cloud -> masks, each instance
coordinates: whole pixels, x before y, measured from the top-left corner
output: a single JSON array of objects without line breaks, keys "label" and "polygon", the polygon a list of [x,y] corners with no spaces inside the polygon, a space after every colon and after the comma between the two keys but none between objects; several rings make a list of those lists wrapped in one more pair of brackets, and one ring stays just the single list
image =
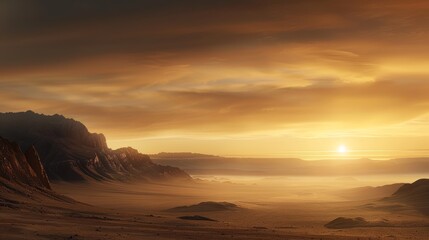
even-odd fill
[{"label": "cloud", "polygon": [[[257,49],[268,46],[281,46],[295,48],[290,44],[316,44],[312,47],[323,47],[327,44],[337,45],[359,49],[359,45],[369,41],[384,47],[384,43],[400,45],[418,41],[422,47],[421,35],[426,36],[427,21],[424,11],[429,7],[423,2],[405,3],[398,1],[372,3],[332,1],[271,1],[270,3],[257,1],[220,1],[212,2],[186,1],[179,3],[172,1],[128,1],[121,3],[106,1],[89,3],[84,1],[50,1],[50,4],[34,3],[3,3],[0,19],[5,23],[0,29],[0,69],[2,73],[29,71],[48,68],[55,69],[92,60],[95,65],[104,64],[109,57],[113,63],[116,57],[142,61],[152,58],[162,61],[171,62],[171,58],[197,58],[211,50],[226,52],[232,48],[252,48]],[[117,69],[123,67],[119,62]],[[338,53],[345,50],[334,50]]]},{"label": "cloud", "polygon": [[374,127],[407,121],[426,114],[428,103],[427,62],[428,16],[429,4],[425,1],[269,1],[105,1],[47,1],[43,3],[10,1],[0,3],[0,111],[23,111],[30,109],[45,113],[61,113],[83,121],[95,131],[104,132],[113,137],[136,137],[169,133],[176,134],[197,133],[224,134],[279,130],[286,131],[300,124],[315,132],[333,128],[348,129]]},{"label": "cloud", "polygon": [[[137,94],[130,92],[119,95],[99,94],[91,97],[92,90],[84,90],[74,96],[70,93],[39,89],[35,92],[33,87],[28,87],[34,91],[25,97],[20,93],[2,95],[2,108],[23,111],[30,107],[35,110],[46,113],[62,113],[86,122],[93,129],[105,132],[113,136],[122,137],[152,136],[161,133],[169,132],[178,134],[207,133],[216,135],[278,130],[283,132],[297,124],[307,124],[310,131],[311,125],[328,123],[335,128],[331,130],[363,128],[400,123],[426,114],[429,103],[428,91],[429,85],[423,80],[407,81],[390,81],[385,80],[373,82],[332,85],[327,86],[313,85],[302,87],[275,88],[271,87],[243,89],[243,91],[160,91]],[[328,130],[313,128],[315,133]],[[25,92],[25,88],[19,87]]]}]

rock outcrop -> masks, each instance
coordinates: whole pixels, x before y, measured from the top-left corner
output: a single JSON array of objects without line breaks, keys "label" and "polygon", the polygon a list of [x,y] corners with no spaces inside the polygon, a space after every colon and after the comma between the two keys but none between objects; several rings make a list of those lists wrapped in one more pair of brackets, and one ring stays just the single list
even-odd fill
[{"label": "rock outcrop", "polygon": [[337,229],[342,229],[360,227],[360,228],[367,227],[387,227],[392,226],[388,221],[384,219],[377,221],[368,221],[362,217],[350,218],[343,217],[339,217],[335,219],[324,225],[326,228]]},{"label": "rock outcrop", "polygon": [[35,187],[39,187],[49,189],[51,189],[50,184],[47,177],[44,169],[40,161],[37,151],[33,148],[29,149],[26,154],[23,153],[18,145],[0,137],[0,177],[12,182],[23,184]]},{"label": "rock outcrop", "polygon": [[206,202],[202,202],[194,205],[186,206],[181,206],[169,209],[166,211],[173,212],[203,212],[224,211],[233,211],[240,210],[241,208],[235,204],[227,202],[215,202],[210,201]]},{"label": "rock outcrop", "polygon": [[48,177],[42,164],[38,153],[34,146],[32,146],[25,152],[25,156],[28,163],[35,173],[38,179],[46,188],[51,189]]},{"label": "rock outcrop", "polygon": [[191,216],[182,216],[178,217],[179,219],[186,220],[204,221],[216,221],[216,220],[206,217],[198,215],[195,215]]},{"label": "rock outcrop", "polygon": [[109,149],[103,134],[90,133],[86,127],[80,122],[57,115],[48,116],[29,111],[18,113],[0,113],[0,135],[12,141],[17,142],[22,149],[28,149],[34,146],[37,151],[40,158],[50,180],[79,181],[83,181],[92,179],[99,180],[124,180],[134,178],[140,178],[150,180],[185,179],[192,179],[189,175],[178,168],[156,164],[152,162],[149,156],[140,153],[136,150],[131,148],[123,148],[115,150]]}]

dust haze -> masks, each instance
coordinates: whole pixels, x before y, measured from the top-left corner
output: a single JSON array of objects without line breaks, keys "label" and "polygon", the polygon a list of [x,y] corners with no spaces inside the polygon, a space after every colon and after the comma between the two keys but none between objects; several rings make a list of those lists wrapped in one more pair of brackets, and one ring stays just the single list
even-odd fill
[{"label": "dust haze", "polygon": [[429,240],[429,1],[425,0],[204,0],[54,0],[32,1],[0,0],[0,240],[224,240]]}]

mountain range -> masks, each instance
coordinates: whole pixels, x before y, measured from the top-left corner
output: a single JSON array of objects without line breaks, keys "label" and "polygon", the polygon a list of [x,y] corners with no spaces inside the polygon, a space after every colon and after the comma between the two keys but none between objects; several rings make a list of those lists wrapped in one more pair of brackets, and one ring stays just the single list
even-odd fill
[{"label": "mountain range", "polygon": [[178,167],[193,175],[241,175],[264,176],[344,176],[367,175],[400,174],[424,174],[429,173],[429,158],[405,158],[386,160],[359,159],[349,160],[334,159],[330,160],[316,160],[308,161],[296,158],[270,158],[226,157],[209,155],[194,153],[185,153],[162,153],[151,155],[151,159],[157,163]]},{"label": "mountain range", "polygon": [[28,111],[16,113],[0,113],[0,136],[17,144],[12,144],[15,149],[24,149],[30,158],[39,156],[47,175],[50,180],[73,181],[104,180],[125,180],[132,179],[159,180],[169,180],[173,179],[190,180],[191,178],[187,173],[177,167],[165,166],[152,162],[149,156],[140,153],[135,149],[128,147],[112,150],[107,145],[104,134],[91,133],[81,122],[56,114],[51,116]]}]

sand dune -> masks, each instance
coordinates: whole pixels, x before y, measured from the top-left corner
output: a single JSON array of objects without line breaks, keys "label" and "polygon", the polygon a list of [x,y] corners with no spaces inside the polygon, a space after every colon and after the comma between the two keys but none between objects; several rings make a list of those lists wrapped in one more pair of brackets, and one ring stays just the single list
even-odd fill
[{"label": "sand dune", "polygon": [[371,200],[377,199],[375,200],[381,199],[387,197],[389,197],[397,191],[400,187],[404,185],[403,183],[394,183],[396,184],[391,184],[387,185],[372,187],[373,186],[368,186],[346,189],[340,190],[334,193],[335,194],[349,200]]},{"label": "sand dune", "polygon": [[384,199],[385,201],[392,202],[398,202],[406,204],[411,206],[419,211],[424,214],[429,215],[429,179],[420,179],[410,184],[405,184],[396,191],[391,197]]}]

